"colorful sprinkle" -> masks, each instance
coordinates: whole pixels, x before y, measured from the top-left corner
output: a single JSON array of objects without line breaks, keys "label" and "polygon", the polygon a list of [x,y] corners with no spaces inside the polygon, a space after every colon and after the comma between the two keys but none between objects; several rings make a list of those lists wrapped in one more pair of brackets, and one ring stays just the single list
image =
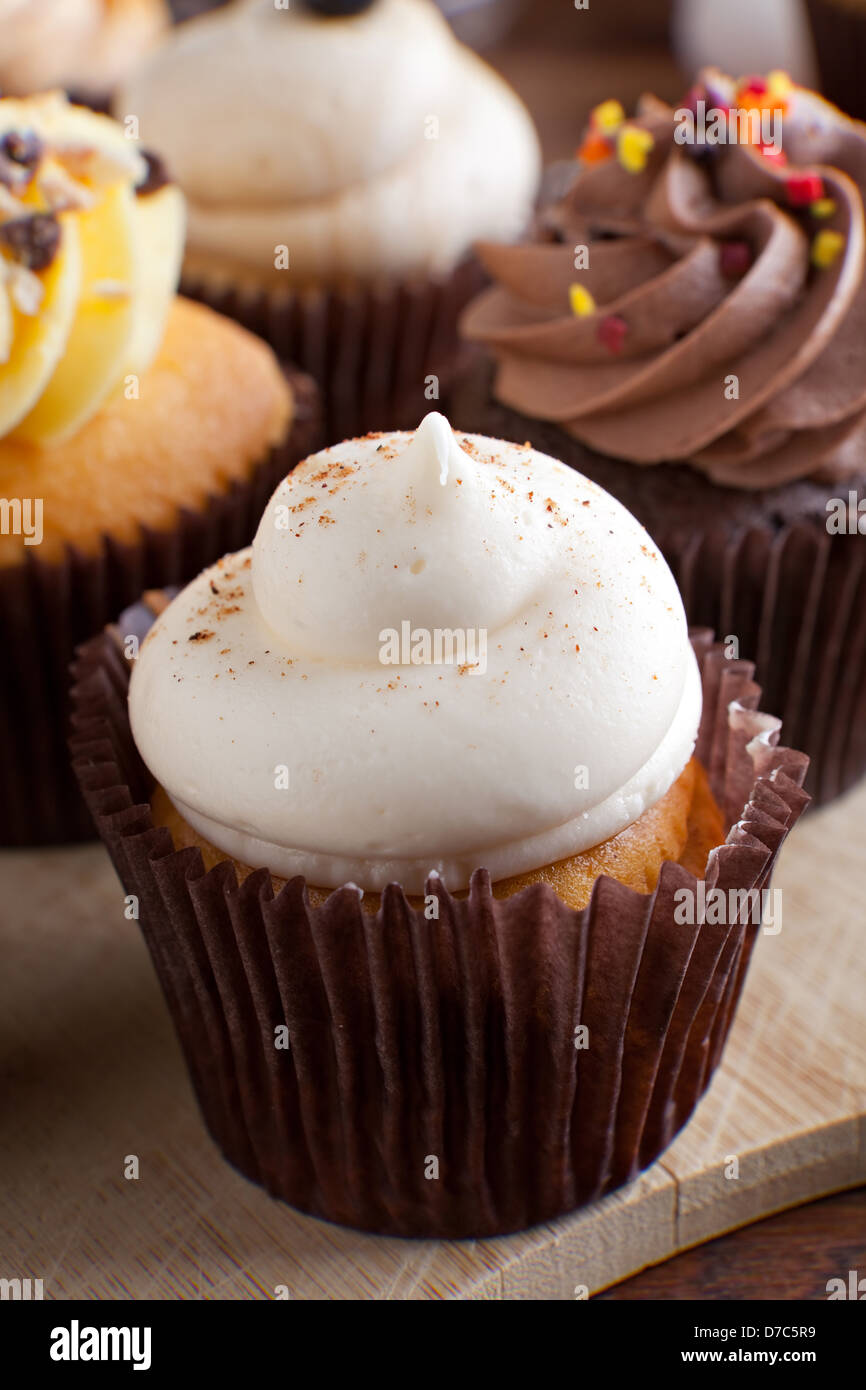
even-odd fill
[{"label": "colorful sprinkle", "polygon": [[740,278],[750,269],[753,259],[751,248],[747,242],[740,240],[724,241],[720,247],[720,269],[723,276],[732,279]]},{"label": "colorful sprinkle", "polygon": [[0,245],[10,253],[12,259],[27,269],[38,273],[48,268],[53,262],[61,246],[62,230],[60,221],[54,213],[40,212],[10,219],[0,224]]},{"label": "colorful sprinkle", "polygon": [[829,197],[823,197],[809,204],[809,211],[812,216],[819,219],[823,219],[831,217],[836,210],[836,204],[835,200]]},{"label": "colorful sprinkle", "polygon": [[622,352],[627,329],[626,321],[619,315],[611,314],[603,317],[598,326],[597,335],[600,342],[613,354],[618,354]]},{"label": "colorful sprinkle", "polygon": [[789,204],[794,207],[804,207],[824,198],[824,188],[823,181],[819,175],[814,173],[791,174],[786,181],[786,193]]},{"label": "colorful sprinkle", "polygon": [[782,70],[773,70],[768,74],[767,81],[767,87],[770,94],[774,96],[783,98],[789,96],[793,89],[794,85],[788,73]]},{"label": "colorful sprinkle", "polygon": [[[764,122],[765,113],[771,115],[774,121],[781,119],[787,112],[787,89],[781,79],[785,74],[775,74],[777,80],[771,81],[772,74],[767,79],[757,76],[750,76],[741,80],[734,99],[734,106],[739,110],[760,115],[762,127]],[[773,158],[780,164],[785,162],[774,149]],[[755,143],[763,144],[759,138]]]},{"label": "colorful sprinkle", "polygon": [[745,92],[752,92],[757,95],[765,95],[768,91],[768,84],[760,75],[754,75],[747,78],[743,79],[740,85],[740,91]]},{"label": "colorful sprinkle", "polygon": [[649,132],[639,127],[626,125],[620,129],[617,139],[617,154],[619,162],[626,171],[632,173],[641,173],[646,167],[649,154],[654,146],[654,138]]},{"label": "colorful sprinkle", "polygon": [[573,314],[578,317],[585,317],[594,313],[596,309],[595,300],[589,291],[582,285],[575,283],[569,287],[569,302]]},{"label": "colorful sprinkle", "polygon": [[600,163],[611,158],[613,154],[613,147],[601,134],[591,131],[585,138],[577,151],[577,158],[590,165]]},{"label": "colorful sprinkle", "polygon": [[845,238],[841,233],[828,229],[824,229],[816,234],[812,241],[811,254],[811,261],[814,266],[822,269],[829,268],[837,259],[845,244]]},{"label": "colorful sprinkle", "polygon": [[762,111],[766,110],[783,115],[787,112],[787,102],[784,96],[780,93],[772,91],[762,79],[750,79],[747,86],[742,87],[737,91],[734,104],[738,109]]},{"label": "colorful sprinkle", "polygon": [[603,102],[593,108],[590,114],[590,120],[593,128],[605,134],[612,134],[625,121],[625,112],[621,103],[614,99]]}]

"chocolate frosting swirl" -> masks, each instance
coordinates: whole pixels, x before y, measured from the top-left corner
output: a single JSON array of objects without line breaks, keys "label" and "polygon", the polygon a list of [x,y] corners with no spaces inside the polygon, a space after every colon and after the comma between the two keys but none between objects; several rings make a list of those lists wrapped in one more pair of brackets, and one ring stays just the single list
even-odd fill
[{"label": "chocolate frosting swirl", "polygon": [[[769,159],[754,145],[689,146],[675,143],[676,111],[653,98],[643,98],[633,125],[650,133],[654,142],[642,171],[630,173],[616,158],[579,167],[565,196],[541,211],[536,242],[519,246],[482,245],[479,253],[496,283],[469,307],[463,326],[468,338],[488,345],[497,359],[496,396],[512,409],[556,423],[593,449],[640,464],[687,461],[723,485],[763,489],[800,477],[841,478],[863,469],[866,450],[866,284],[864,280],[864,198],[866,194],[866,125],[851,120],[810,91],[794,88],[782,121],[785,162]],[[808,173],[823,183],[820,219],[814,207],[797,205],[791,188]],[[838,235],[839,252],[829,265],[813,264],[814,238],[824,230]],[[577,281],[589,291],[597,307],[581,317],[570,312],[569,289]],[[749,267],[732,277],[723,249],[728,242],[747,243]],[[575,271],[575,247],[589,247],[589,268]],[[728,80],[710,71],[701,78],[718,91]],[[623,335],[612,344],[603,327],[613,320]],[[738,396],[725,384],[733,374],[738,380]]]}]

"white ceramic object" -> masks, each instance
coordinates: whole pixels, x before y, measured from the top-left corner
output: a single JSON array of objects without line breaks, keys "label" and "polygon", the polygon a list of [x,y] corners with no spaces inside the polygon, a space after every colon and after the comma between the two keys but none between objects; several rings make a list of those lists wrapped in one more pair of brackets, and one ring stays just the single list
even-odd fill
[{"label": "white ceramic object", "polygon": [[794,80],[804,85],[814,86],[816,70],[812,43],[805,6],[800,0],[693,0],[674,0],[672,39],[675,55],[683,68],[690,76],[703,66],[711,64],[734,75],[761,73],[780,68],[788,72]]}]

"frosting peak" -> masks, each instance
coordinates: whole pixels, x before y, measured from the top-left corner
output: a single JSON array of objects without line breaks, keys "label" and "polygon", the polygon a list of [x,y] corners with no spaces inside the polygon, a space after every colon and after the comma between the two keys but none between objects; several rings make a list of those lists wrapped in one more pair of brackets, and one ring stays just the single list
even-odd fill
[{"label": "frosting peak", "polygon": [[456,890],[482,865],[499,879],[576,853],[616,834],[668,791],[692,752],[700,714],[700,685],[679,593],[665,562],[636,520],[604,491],[555,460],[526,447],[452,431],[434,414],[413,434],[368,435],[307,458],[281,483],[265,512],[253,545],[204,572],[162,613],[142,648],[130,686],[130,721],[142,757],[192,826],[239,861],[329,887],[348,881],[376,891],[395,880],[417,893],[434,869]]},{"label": "frosting peak", "polygon": [[866,194],[866,128],[778,73],[736,84],[709,69],[678,110],[647,96],[631,121],[615,101],[597,108],[568,192],[542,214],[537,243],[514,248],[487,246],[481,255],[498,284],[471,305],[463,324],[469,337],[488,344],[497,359],[496,394],[505,404],[535,418],[556,422],[591,448],[639,464],[687,461],[724,485],[767,488],[806,475],[834,478],[862,469],[866,432],[864,201]]},{"label": "frosting peak", "polygon": [[471,436],[455,437],[445,417],[431,412],[414,434],[373,435],[339,445],[297,467],[278,487],[265,511],[253,545],[252,584],[261,617],[297,651],[322,659],[379,664],[383,630],[399,630],[405,620],[422,629],[483,628],[489,635],[498,631],[532,597],[546,568],[545,551],[553,551],[550,524],[553,512],[520,497],[505,471],[493,469]]},{"label": "frosting peak", "polygon": [[449,478],[449,468],[453,471],[454,466],[461,467],[461,453],[457,444],[449,423],[439,412],[430,412],[424,419],[413,437],[407,450],[407,455],[419,454],[426,471],[426,459],[431,453],[438,467],[440,485],[445,486]]}]

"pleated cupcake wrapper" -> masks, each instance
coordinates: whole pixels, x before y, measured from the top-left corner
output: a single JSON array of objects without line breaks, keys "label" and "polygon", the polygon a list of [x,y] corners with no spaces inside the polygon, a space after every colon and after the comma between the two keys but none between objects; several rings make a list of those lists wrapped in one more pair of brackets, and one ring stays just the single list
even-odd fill
[{"label": "pleated cupcake wrapper", "polygon": [[807,9],[814,40],[823,93],[849,115],[862,119],[866,118],[866,94],[864,90],[863,75],[866,62],[866,14],[861,6],[849,4],[842,0],[807,0]]},{"label": "pleated cupcake wrapper", "polygon": [[819,804],[838,796],[866,773],[866,538],[860,535],[829,535],[822,521],[804,520],[781,526],[777,531],[758,524],[735,535],[715,533],[711,516],[689,536],[657,526],[652,534],[676,576],[690,622],[711,625],[720,636],[735,635],[741,651],[754,658],[764,706],[781,718],[786,740],[807,753],[811,764],[805,787]]},{"label": "pleated cupcake wrapper", "polygon": [[185,583],[224,553],[249,543],[271,492],[290,467],[320,442],[315,387],[307,377],[289,373],[297,401],[297,417],[286,441],[270,452],[246,480],[237,481],[196,509],[181,509],[171,530],[140,529],[137,540],[123,544],[106,535],[97,551],[85,555],[71,546],[57,563],[44,563],[36,546],[26,549],[24,562],[0,569],[0,646],[5,654],[0,689],[0,846],[59,843],[94,837],[93,823],[70,769],[67,744],[68,726],[69,665],[77,645],[110,622],[145,589]]},{"label": "pleated cupcake wrapper", "polygon": [[[441,400],[462,359],[456,327],[460,312],[484,285],[484,275],[479,263],[469,256],[448,276],[338,289],[269,289],[235,285],[224,279],[193,272],[184,273],[181,292],[230,317],[267,340],[281,358],[292,361],[316,380],[323,394],[325,431],[329,443],[376,430],[414,429],[426,412],[441,408]],[[440,397],[428,395],[426,378],[431,375],[438,377]]]},{"label": "pleated cupcake wrapper", "polygon": [[[252,1180],[306,1212],[370,1231],[419,1236],[461,1237],[500,1234],[563,1214],[631,1179],[660,1153],[693,1111],[721,1055],[758,927],[755,923],[677,925],[675,890],[696,888],[696,879],[678,864],[665,863],[655,892],[644,895],[600,877],[588,908],[574,912],[545,884],[496,900],[485,870],[475,872],[467,898],[453,897],[435,876],[426,886],[438,898],[439,919],[429,921],[396,884],[386,889],[376,917],[363,914],[357,890],[346,885],[313,909],[299,877],[274,896],[268,871],[259,869],[238,886],[234,865],[225,861],[206,873],[198,849],[175,849],[169,829],[154,826],[148,801],[153,785],[130,736],[121,633],[147,627],[148,615],[141,609],[81,649],[75,665],[73,757],[81,787],[124,886],[140,902],[140,919],[210,1132],[229,1160]],[[801,788],[808,759],[777,745],[778,721],[760,713],[749,663],[727,660],[706,631],[692,637],[702,668],[704,711],[697,751],[732,829],[707,862],[707,889],[764,889],[785,836],[809,799]],[[279,1026],[288,1027],[289,1050],[274,1047]],[[588,1027],[588,1048],[575,1047],[577,1026]]]}]

